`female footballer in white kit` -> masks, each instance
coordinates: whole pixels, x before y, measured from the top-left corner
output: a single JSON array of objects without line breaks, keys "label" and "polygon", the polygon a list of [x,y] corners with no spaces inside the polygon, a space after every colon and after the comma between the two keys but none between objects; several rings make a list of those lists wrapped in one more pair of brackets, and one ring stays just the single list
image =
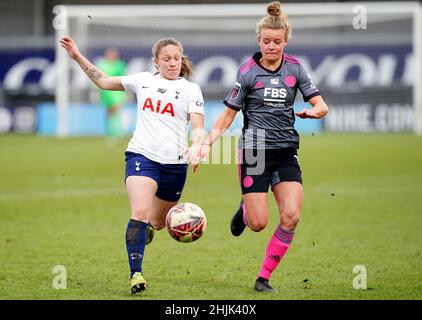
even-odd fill
[{"label": "female footballer in white kit", "polygon": [[[188,163],[193,166],[193,173],[198,169],[199,154],[204,136],[204,103],[200,86],[185,79],[193,73],[190,61],[183,54],[183,48],[180,42],[171,38],[162,39],[156,42],[152,49],[153,62],[157,70],[156,74],[146,72],[120,77],[110,77],[102,72],[80,53],[74,41],[69,37],[63,37],[60,42],[67,51],[70,57],[76,61],[91,80],[100,88],[106,90],[132,91],[136,94],[138,111],[136,127],[125,153],[126,167],[125,182],[131,208],[131,216],[126,231],[126,244],[129,261],[132,293],[141,292],[147,288],[147,283],[143,276],[142,265],[145,247],[153,239],[154,229],[162,229],[165,225],[165,217],[170,208],[176,205],[181,196],[186,179]],[[189,149],[187,144],[188,136],[187,127],[190,120],[193,142]]]}]

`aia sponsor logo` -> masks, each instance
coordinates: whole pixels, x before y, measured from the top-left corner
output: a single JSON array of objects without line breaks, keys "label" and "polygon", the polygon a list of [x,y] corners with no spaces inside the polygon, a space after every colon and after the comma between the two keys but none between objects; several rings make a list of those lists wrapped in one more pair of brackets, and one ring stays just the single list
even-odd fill
[{"label": "aia sponsor logo", "polygon": [[144,103],[143,107],[143,111],[149,110],[152,112],[162,114],[160,115],[168,114],[173,117],[175,117],[174,109],[173,104],[169,102],[163,107],[162,106],[162,101],[158,100],[156,105],[154,105],[151,98],[147,98]]}]

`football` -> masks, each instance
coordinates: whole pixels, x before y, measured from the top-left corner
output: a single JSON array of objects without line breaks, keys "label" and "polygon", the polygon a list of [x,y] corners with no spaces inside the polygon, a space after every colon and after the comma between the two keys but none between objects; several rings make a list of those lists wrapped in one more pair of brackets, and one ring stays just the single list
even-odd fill
[{"label": "football", "polygon": [[202,209],[198,205],[191,203],[187,202],[178,204],[171,208],[167,214],[166,219],[166,226],[169,233],[172,238],[179,242],[185,243],[189,243],[195,241],[200,238],[203,234],[205,230],[206,226],[206,217]]}]

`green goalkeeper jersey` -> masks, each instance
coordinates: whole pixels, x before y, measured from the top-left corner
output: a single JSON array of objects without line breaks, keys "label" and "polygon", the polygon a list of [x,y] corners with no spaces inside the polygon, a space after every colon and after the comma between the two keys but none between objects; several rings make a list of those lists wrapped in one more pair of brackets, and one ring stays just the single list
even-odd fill
[{"label": "green goalkeeper jersey", "polygon": [[[126,64],[123,60],[106,60],[104,59],[98,64],[98,68],[102,71],[109,76],[125,76]],[[125,91],[117,91],[101,90],[100,95],[102,103],[108,108],[114,105],[121,104],[125,101]]]}]

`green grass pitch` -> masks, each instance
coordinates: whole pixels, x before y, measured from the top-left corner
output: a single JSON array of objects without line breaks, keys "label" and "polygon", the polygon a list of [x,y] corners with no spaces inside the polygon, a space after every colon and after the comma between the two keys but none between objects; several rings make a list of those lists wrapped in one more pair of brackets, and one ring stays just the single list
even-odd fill
[{"label": "green grass pitch", "polygon": [[[195,243],[182,244],[172,240],[164,229],[156,233],[154,241],[145,249],[144,274],[151,287],[141,296],[131,297],[124,234],[129,215],[129,205],[123,182],[125,141],[110,147],[104,138],[74,138],[62,139],[45,137],[6,135],[0,137],[0,299],[255,299],[422,299],[422,138],[408,134],[368,135],[322,135],[302,136],[299,158],[304,178],[304,199],[302,215],[293,244],[271,279],[271,284],[280,291],[276,294],[257,294],[251,289],[261,264],[267,243],[275,228],[278,220],[275,202],[270,192],[270,223],[264,231],[255,233],[248,230],[239,238],[231,237],[228,223],[240,199],[236,165],[202,165],[198,174],[190,174],[181,200],[200,204],[207,216],[207,229],[203,237]],[[367,272],[367,290],[353,289],[353,267],[364,265]],[[67,289],[59,290],[53,288],[55,265],[63,265],[67,272]]]}]

